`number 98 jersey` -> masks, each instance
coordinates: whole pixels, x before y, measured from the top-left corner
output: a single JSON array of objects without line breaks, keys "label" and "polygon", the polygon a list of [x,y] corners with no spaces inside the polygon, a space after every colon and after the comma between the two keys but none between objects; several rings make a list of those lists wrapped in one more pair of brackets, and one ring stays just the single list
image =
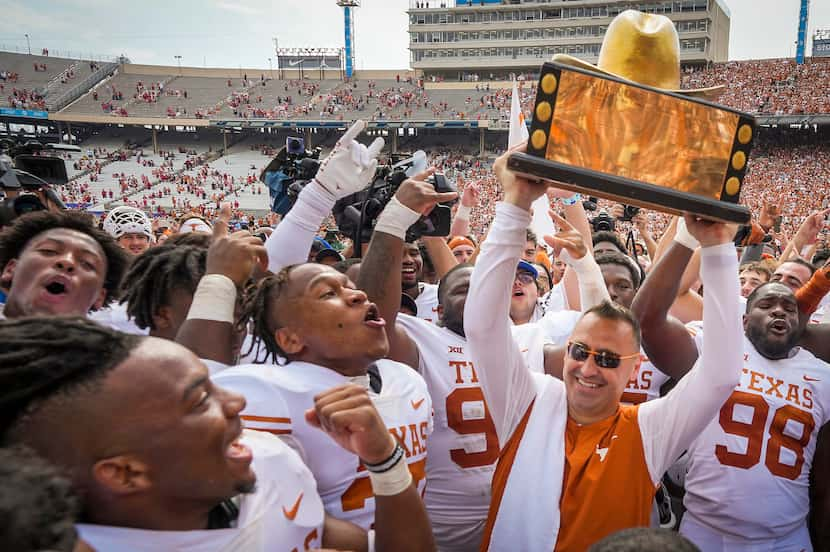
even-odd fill
[{"label": "number 98 jersey", "polygon": [[[818,432],[830,414],[830,366],[803,349],[793,348],[794,356],[780,360],[770,360],[759,354],[751,342],[744,337],[744,364],[740,383],[710,423],[689,449],[689,470],[685,480],[686,493],[684,503],[693,520],[731,538],[754,540],[781,538],[805,525],[809,507],[809,478]],[[700,335],[695,335],[696,341],[700,347]]]}]

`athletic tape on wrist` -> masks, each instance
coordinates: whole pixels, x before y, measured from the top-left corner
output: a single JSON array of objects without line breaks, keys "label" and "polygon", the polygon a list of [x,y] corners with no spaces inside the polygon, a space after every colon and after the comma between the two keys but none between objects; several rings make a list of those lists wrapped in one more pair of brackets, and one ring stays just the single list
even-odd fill
[{"label": "athletic tape on wrist", "polygon": [[455,215],[456,219],[463,220],[469,220],[472,208],[468,206],[459,205]]},{"label": "athletic tape on wrist", "polygon": [[381,473],[369,472],[369,477],[371,482],[374,495],[381,496],[393,496],[399,494],[409,488],[413,480],[404,456],[401,456],[396,464],[385,472]]},{"label": "athletic tape on wrist", "polygon": [[384,209],[377,221],[375,231],[381,232],[393,235],[405,241],[406,233],[409,227],[419,220],[420,214],[404,205],[394,196]]},{"label": "athletic tape on wrist", "polygon": [[700,244],[697,239],[690,234],[686,226],[685,219],[680,217],[677,222],[675,235],[673,239],[680,244],[693,251],[698,248]]},{"label": "athletic tape on wrist", "polygon": [[193,296],[193,300],[186,319],[197,319],[233,323],[236,300],[236,287],[232,280],[226,276],[219,274],[209,274],[202,277]]}]

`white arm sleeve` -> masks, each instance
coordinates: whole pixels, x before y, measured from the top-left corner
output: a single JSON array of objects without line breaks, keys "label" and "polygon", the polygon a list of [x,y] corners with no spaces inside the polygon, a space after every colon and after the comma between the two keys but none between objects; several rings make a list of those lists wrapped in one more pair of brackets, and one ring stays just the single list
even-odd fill
[{"label": "white arm sleeve", "polygon": [[511,289],[522,248],[525,242],[525,233],[531,219],[529,212],[510,204],[497,203],[495,218],[488,235],[482,246],[472,276],[464,313],[464,327],[469,348],[500,442],[505,443],[512,434],[536,394],[534,383],[512,334],[509,314]]},{"label": "white arm sleeve", "polygon": [[743,333],[739,304],[738,263],[734,245],[729,243],[702,249],[700,274],[704,287],[703,347],[700,356],[694,366],[666,396],[640,405],[638,418],[646,459],[652,479],[656,484],[667,469],[717,414],[719,409],[740,381],[743,352]]},{"label": "white arm sleeve", "polygon": [[582,258],[570,261],[570,265],[574,270],[577,276],[579,287],[581,310],[583,312],[605,300],[611,300],[601,271],[593,256],[587,253]]},{"label": "white arm sleeve", "polygon": [[336,201],[333,195],[320,186],[316,181],[312,180],[305,187],[298,196],[296,203],[265,242],[269,262],[268,269],[275,274],[284,267],[307,262],[310,247],[321,224],[331,211]]}]

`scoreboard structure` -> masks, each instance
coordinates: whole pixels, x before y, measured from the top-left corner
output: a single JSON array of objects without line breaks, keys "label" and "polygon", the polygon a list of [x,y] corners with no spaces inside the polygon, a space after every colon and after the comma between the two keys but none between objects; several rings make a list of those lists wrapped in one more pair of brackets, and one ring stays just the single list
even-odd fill
[{"label": "scoreboard structure", "polygon": [[325,79],[332,78],[334,73],[342,79],[344,55],[343,48],[284,48],[276,47],[276,54],[277,66],[281,79],[285,78],[285,71],[297,72],[300,78],[304,77]]},{"label": "scoreboard structure", "polygon": [[824,29],[816,31],[813,37],[812,56],[815,57],[830,57],[830,29]]}]

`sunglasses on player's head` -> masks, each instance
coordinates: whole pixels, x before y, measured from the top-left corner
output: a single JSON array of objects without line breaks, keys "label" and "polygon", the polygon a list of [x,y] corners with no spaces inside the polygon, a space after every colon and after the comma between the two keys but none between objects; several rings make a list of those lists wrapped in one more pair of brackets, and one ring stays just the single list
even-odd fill
[{"label": "sunglasses on player's head", "polygon": [[628,355],[622,356],[612,352],[606,351],[596,351],[589,349],[586,345],[576,342],[569,341],[567,350],[570,357],[574,360],[581,362],[585,361],[591,356],[593,356],[596,364],[601,368],[616,369],[622,360],[638,357],[640,352]]}]

